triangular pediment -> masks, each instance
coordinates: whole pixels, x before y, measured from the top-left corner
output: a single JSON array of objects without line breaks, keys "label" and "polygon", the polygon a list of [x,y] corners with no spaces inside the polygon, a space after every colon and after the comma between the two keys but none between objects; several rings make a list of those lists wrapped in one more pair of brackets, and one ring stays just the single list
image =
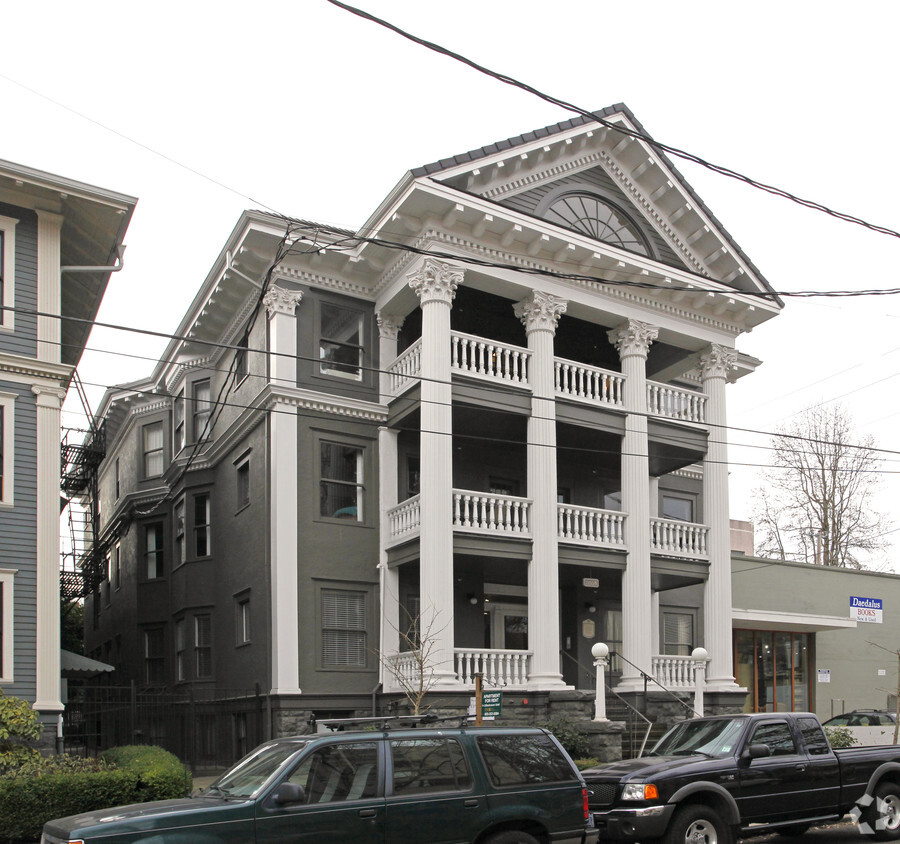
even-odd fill
[{"label": "triangular pediment", "polygon": [[547,212],[557,198],[566,195],[593,195],[620,212],[639,230],[645,245],[639,248],[654,261],[712,279],[744,293],[772,293],[771,287],[666,156],[653,147],[651,141],[619,131],[615,126],[648,137],[639,122],[623,104],[595,112],[609,126],[580,117],[413,170],[411,176],[428,179],[517,212],[562,226],[559,218]]}]

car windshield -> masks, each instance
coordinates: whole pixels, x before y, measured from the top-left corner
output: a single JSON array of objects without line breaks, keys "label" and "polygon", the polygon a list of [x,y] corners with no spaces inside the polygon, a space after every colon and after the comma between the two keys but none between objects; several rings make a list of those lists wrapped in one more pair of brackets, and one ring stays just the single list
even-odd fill
[{"label": "car windshield", "polygon": [[745,719],[692,720],[681,722],[668,731],[653,748],[650,755],[693,755],[722,756],[732,754],[739,736],[746,722]]},{"label": "car windshield", "polygon": [[281,768],[287,760],[304,747],[308,743],[303,741],[292,741],[260,746],[242,759],[209,786],[203,793],[209,796],[242,797],[255,797]]}]

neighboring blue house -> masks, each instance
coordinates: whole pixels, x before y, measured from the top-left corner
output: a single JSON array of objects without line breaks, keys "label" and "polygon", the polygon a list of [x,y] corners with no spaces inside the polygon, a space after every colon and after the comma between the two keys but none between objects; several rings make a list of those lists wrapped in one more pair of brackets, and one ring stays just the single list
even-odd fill
[{"label": "neighboring blue house", "polygon": [[109,271],[120,266],[122,241],[136,203],[134,198],[0,160],[0,430],[0,690],[29,700],[50,731],[63,707],[60,697],[60,581],[59,524],[60,502],[60,409],[109,279]]}]

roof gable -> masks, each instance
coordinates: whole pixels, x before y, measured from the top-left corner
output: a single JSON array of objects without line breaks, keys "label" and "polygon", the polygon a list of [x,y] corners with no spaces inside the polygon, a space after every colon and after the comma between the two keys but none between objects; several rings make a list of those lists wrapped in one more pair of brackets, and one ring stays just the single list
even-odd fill
[{"label": "roof gable", "polygon": [[[575,185],[581,182],[621,206],[654,241],[654,258],[672,266],[684,268],[743,292],[775,294],[770,285],[667,157],[652,145],[652,140],[637,138],[581,116],[412,170],[411,177],[431,179],[464,192],[534,215],[541,208],[534,198],[568,182]],[[598,117],[649,138],[645,130],[623,103],[594,112]]]}]

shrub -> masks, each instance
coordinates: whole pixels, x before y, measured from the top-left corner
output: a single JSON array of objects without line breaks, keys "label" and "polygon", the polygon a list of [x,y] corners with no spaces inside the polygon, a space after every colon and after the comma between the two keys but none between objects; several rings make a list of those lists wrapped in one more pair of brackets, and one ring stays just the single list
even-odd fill
[{"label": "shrub", "polygon": [[25,700],[8,696],[0,689],[0,774],[39,757],[38,751],[27,744],[40,738],[42,730],[37,714]]},{"label": "shrub", "polygon": [[557,738],[569,755],[573,758],[585,758],[590,756],[591,750],[589,738],[586,732],[574,721],[570,718],[562,716],[553,718],[539,725],[548,730]]},{"label": "shrub", "polygon": [[79,760],[72,757],[52,757],[46,760],[33,761],[16,771],[0,777],[0,840],[39,839],[44,822],[55,818],[127,804],[186,796],[190,788],[190,774],[177,758],[161,748],[151,746],[118,748],[104,753],[99,760]]},{"label": "shrub", "polygon": [[845,748],[850,747],[858,743],[857,739],[846,727],[823,727],[832,748]]}]

